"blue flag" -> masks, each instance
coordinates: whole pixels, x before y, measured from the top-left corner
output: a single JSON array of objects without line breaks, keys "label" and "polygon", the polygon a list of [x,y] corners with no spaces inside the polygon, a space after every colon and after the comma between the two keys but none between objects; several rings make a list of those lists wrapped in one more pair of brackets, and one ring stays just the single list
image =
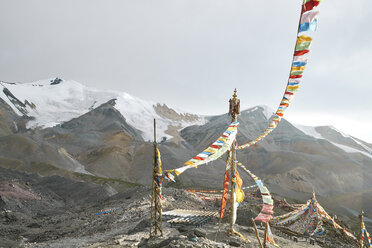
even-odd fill
[{"label": "blue flag", "polygon": [[310,23],[304,23],[300,24],[299,32],[311,31],[315,32],[317,28],[317,19],[314,19],[314,21]]}]

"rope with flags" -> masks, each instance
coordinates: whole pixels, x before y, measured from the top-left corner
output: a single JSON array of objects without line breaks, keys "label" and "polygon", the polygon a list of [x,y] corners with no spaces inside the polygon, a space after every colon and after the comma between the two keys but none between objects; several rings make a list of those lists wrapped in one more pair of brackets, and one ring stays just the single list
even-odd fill
[{"label": "rope with flags", "polygon": [[267,236],[266,238],[267,242],[271,243],[277,247],[279,247],[275,242],[268,222],[273,218],[272,215],[273,213],[274,203],[270,193],[266,186],[264,186],[264,185],[261,179],[260,179],[248,169],[242,163],[238,162],[237,165],[238,165],[245,171],[250,175],[257,185],[261,193],[263,204],[262,208],[259,214],[254,220],[256,221],[260,221],[268,224]]},{"label": "rope with flags", "polygon": [[196,168],[200,165],[216,160],[228,151],[235,140],[238,130],[237,128],[239,124],[238,122],[232,122],[222,135],[212,144],[206,149],[191,159],[184,163],[184,166],[176,169],[167,171],[168,172],[174,172],[179,175],[188,169],[192,168]]},{"label": "rope with flags", "polygon": [[278,108],[276,112],[269,123],[268,127],[258,137],[251,141],[245,144],[238,146],[237,149],[242,149],[247,148],[255,144],[264,138],[275,129],[283,117],[286,109],[288,108],[295,94],[298,90],[300,85],[300,79],[302,78],[308,59],[305,55],[311,51],[309,49],[312,43],[312,38],[301,33],[308,32],[312,32],[316,31],[318,22],[317,18],[319,11],[313,9],[318,6],[321,0],[303,0],[302,8],[298,27],[296,44],[293,55],[292,62],[287,85],[283,96]]}]

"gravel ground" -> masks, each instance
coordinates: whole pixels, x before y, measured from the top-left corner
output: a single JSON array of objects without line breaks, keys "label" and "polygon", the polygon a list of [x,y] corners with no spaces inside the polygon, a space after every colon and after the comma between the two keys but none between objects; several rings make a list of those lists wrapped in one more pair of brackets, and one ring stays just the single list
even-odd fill
[{"label": "gravel ground", "polygon": [[[1,213],[2,221],[0,227],[1,237],[11,237],[7,234],[12,234],[11,239],[0,239],[0,247],[87,247],[91,248],[100,247],[230,247],[259,247],[249,219],[258,212],[259,208],[255,202],[243,202],[239,208],[238,219],[235,229],[251,241],[247,242],[236,236],[229,237],[227,234],[228,224],[223,222],[219,231],[218,226],[218,219],[213,219],[202,227],[183,227],[171,228],[167,221],[163,222],[164,236],[149,239],[150,187],[137,187],[122,192],[92,205],[80,205],[64,209],[40,213],[31,217],[15,211]],[[164,198],[163,211],[175,209],[188,209],[214,211],[218,211],[218,203],[211,201],[206,201],[187,191],[179,189],[163,188],[163,194]],[[279,237],[277,230],[273,229],[275,241],[281,247],[354,247],[332,241],[325,244],[310,245],[307,241],[295,242],[286,237]],[[116,209],[110,213],[97,215],[97,213],[111,209]],[[260,236],[263,237],[263,228],[259,227]],[[274,247],[271,243],[268,247]]]}]

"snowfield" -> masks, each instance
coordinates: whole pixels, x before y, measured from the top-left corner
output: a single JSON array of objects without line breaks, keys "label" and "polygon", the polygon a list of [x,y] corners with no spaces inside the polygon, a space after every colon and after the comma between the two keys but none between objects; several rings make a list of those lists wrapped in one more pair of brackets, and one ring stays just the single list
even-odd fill
[{"label": "snowfield", "polygon": [[[153,141],[153,119],[157,119],[157,129],[158,137],[164,137],[169,138],[173,137],[165,133],[169,125],[176,126],[182,128],[192,125],[200,125],[205,123],[204,117],[199,117],[198,121],[175,121],[159,116],[155,111],[154,107],[157,103],[140,99],[124,92],[120,92],[108,90],[100,90],[87,87],[82,84],[72,80],[64,80],[57,84],[51,84],[54,79],[49,79],[31,83],[15,84],[2,83],[2,86],[7,88],[20,102],[24,103],[27,101],[37,107],[34,109],[26,105],[28,115],[36,118],[28,122],[28,128],[43,127],[51,127],[73,119],[112,99],[117,99],[115,107],[119,110],[129,124],[141,131],[144,139]],[[11,106],[18,115],[23,115],[1,90],[0,97],[3,99]]]}]

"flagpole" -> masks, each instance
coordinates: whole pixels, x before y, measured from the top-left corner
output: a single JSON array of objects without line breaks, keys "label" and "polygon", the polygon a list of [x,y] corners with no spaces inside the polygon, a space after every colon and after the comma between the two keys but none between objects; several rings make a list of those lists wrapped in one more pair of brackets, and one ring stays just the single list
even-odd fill
[{"label": "flagpole", "polygon": [[[235,200],[236,200],[234,196],[234,191],[236,187],[236,152],[235,139],[232,143],[230,151],[231,152],[230,163],[231,173],[230,178],[231,176],[230,195],[230,226],[229,230],[231,235],[234,233],[233,226],[235,220],[234,219]],[[233,98],[229,100],[229,114],[230,114],[232,118],[232,122],[236,122],[237,121],[237,117],[240,113],[240,101],[237,97],[237,91],[235,87]]]},{"label": "flagpole", "polygon": [[151,214],[150,233],[150,237],[157,236],[159,231],[161,236],[163,236],[162,223],[162,208],[160,196],[161,184],[160,186],[155,182],[155,178],[158,177],[159,170],[158,155],[158,151],[156,139],[156,119],[154,119],[154,141],[153,145],[154,149],[153,174],[152,172],[152,187],[151,208]]},{"label": "flagpole", "polygon": [[360,227],[361,231],[359,243],[360,248],[363,248],[364,246],[363,231],[364,227],[363,229],[363,221],[364,223],[363,216],[364,213],[362,209],[361,212],[359,216],[360,220]]}]

